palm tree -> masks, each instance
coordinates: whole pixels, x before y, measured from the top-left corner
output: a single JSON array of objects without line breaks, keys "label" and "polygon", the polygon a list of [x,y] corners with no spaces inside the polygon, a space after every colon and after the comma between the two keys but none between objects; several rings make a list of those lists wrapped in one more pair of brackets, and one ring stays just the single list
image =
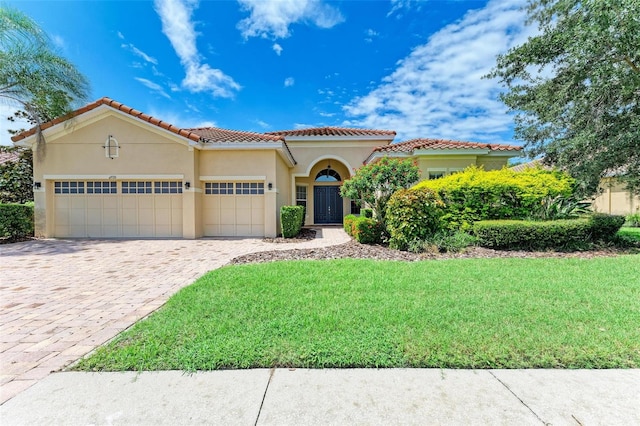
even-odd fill
[{"label": "palm tree", "polygon": [[0,10],[0,99],[8,104],[24,110],[30,122],[36,126],[39,152],[43,153],[45,141],[39,128],[43,123],[70,112],[78,104],[87,100],[89,92],[88,80],[67,60],[56,53],[49,38],[33,20],[17,10],[3,6]]}]

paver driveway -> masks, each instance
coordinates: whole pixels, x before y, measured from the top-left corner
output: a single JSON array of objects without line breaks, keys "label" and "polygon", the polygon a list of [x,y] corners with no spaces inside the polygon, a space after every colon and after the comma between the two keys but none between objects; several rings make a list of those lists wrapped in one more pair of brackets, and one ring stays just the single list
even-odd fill
[{"label": "paver driveway", "polygon": [[4,402],[41,379],[78,359],[159,307],[174,293],[208,271],[220,267],[239,255],[260,251],[320,247],[338,244],[348,241],[346,234],[339,228],[323,228],[315,240],[292,244],[275,244],[256,239],[144,240],[40,240],[0,246],[0,404]]}]

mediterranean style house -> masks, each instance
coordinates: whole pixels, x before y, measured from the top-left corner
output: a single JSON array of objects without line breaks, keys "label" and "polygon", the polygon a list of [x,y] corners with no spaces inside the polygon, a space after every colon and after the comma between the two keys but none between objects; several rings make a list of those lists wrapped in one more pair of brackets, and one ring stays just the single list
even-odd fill
[{"label": "mediterranean style house", "polygon": [[[385,156],[415,159],[420,168],[423,179],[435,178],[461,170],[470,165],[482,166],[487,170],[505,167],[509,158],[520,155],[520,146],[425,139],[394,143],[395,131],[331,127],[260,133],[210,128],[180,128],[107,98],[102,98],[68,115],[40,126],[46,141],[44,156],[34,162],[34,189],[36,237],[157,237],[197,238],[205,236],[276,236],[279,232],[279,210],[284,205],[306,205],[305,225],[340,224],[346,214],[359,212],[358,202],[340,197],[339,188],[343,181],[350,178],[359,167]],[[37,130],[33,129],[12,137],[15,144],[36,150]]]}]

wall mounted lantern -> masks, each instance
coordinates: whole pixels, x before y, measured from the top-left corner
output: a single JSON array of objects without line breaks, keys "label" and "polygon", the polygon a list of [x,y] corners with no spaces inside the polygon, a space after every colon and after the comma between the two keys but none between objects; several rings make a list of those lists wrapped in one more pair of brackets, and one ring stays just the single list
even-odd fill
[{"label": "wall mounted lantern", "polygon": [[117,140],[112,135],[108,135],[108,136],[103,147],[105,150],[105,156],[110,159],[118,158],[119,154],[119,145]]},{"label": "wall mounted lantern", "polygon": [[186,190],[190,189],[190,182],[188,181],[187,180],[184,184],[185,189],[188,189]]}]

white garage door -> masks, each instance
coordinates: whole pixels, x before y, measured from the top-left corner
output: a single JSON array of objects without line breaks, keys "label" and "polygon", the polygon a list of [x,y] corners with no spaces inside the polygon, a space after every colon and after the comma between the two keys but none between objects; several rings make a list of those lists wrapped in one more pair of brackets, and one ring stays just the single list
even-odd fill
[{"label": "white garage door", "polygon": [[264,183],[260,182],[205,182],[204,207],[204,236],[264,236],[264,219],[265,215],[264,188]]},{"label": "white garage door", "polygon": [[55,181],[54,186],[54,236],[62,237],[182,237],[182,182],[175,181]]}]

